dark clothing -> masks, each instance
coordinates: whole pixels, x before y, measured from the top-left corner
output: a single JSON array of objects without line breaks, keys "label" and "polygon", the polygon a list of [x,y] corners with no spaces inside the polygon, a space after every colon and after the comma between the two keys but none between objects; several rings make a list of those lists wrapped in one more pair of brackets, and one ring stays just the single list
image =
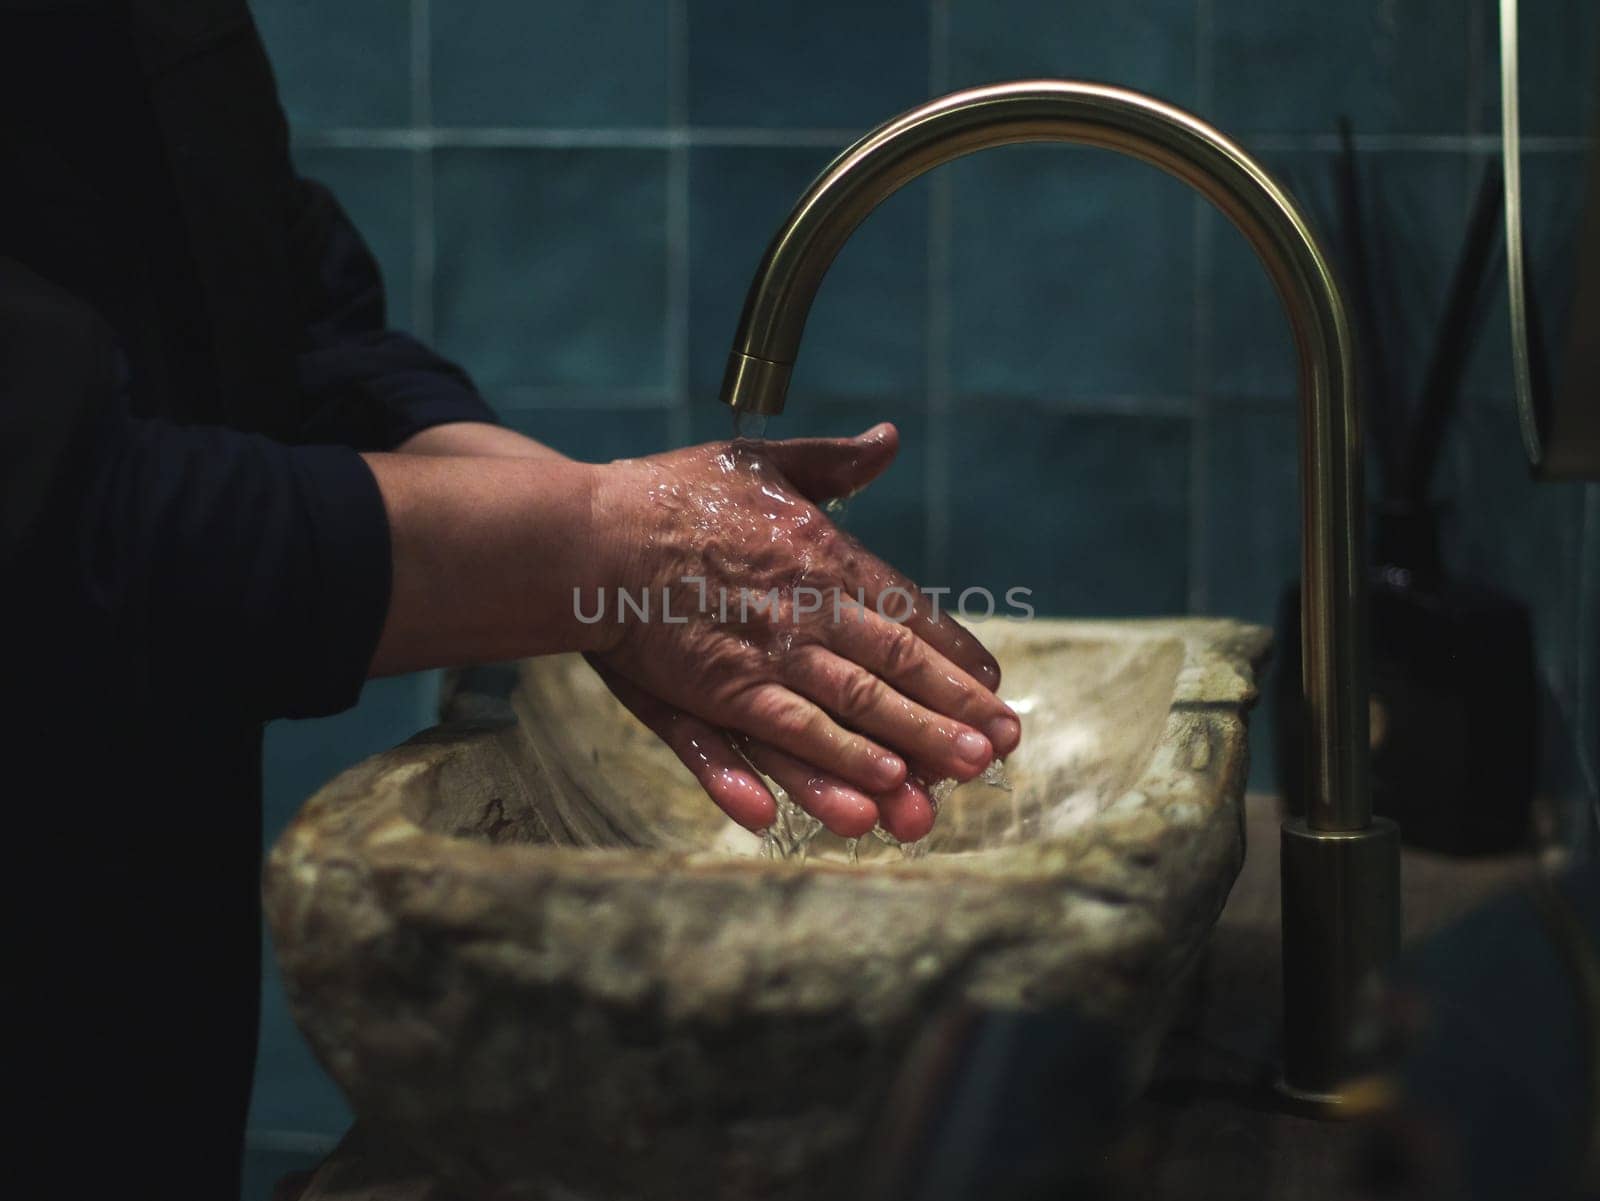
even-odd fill
[{"label": "dark clothing", "polygon": [[385,449],[438,422],[494,419],[462,371],[384,325],[382,288],[373,259],[330,194],[294,175],[270,71],[242,0],[0,0],[0,567],[10,715],[6,722],[7,891],[17,959],[7,967],[23,1016],[13,1017],[6,1075],[24,1114],[16,1152],[47,1164],[58,1195],[233,1198],[254,1047],[259,968],[260,734],[265,719],[331,713],[356,700],[386,613],[389,584],[389,529],[374,479],[356,450]]}]

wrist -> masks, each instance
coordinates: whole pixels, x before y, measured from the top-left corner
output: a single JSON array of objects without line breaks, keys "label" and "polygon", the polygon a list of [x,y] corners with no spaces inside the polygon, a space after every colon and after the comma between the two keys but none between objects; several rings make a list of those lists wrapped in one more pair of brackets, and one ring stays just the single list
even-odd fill
[{"label": "wrist", "polygon": [[[621,477],[627,474],[614,463],[575,463],[575,484],[582,492],[581,512],[585,514],[577,541],[572,584],[573,617],[578,626],[582,651],[599,654],[615,648],[623,633],[613,614],[617,594],[634,576],[638,548],[631,534],[627,486]],[[584,621],[580,614],[591,615],[601,613],[599,621]]]},{"label": "wrist", "polygon": [[400,453],[441,456],[525,458],[564,462],[568,461],[565,456],[535,440],[508,428],[483,422],[464,421],[444,423],[421,430],[395,448]]}]

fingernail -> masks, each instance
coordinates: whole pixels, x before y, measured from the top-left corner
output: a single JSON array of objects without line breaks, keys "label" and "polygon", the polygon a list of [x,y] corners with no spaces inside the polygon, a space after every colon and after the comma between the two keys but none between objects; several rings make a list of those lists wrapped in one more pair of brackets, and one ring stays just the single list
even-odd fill
[{"label": "fingernail", "polygon": [[992,690],[998,686],[1000,679],[999,669],[994,664],[985,663],[979,668],[978,677],[979,681],[987,687]]},{"label": "fingernail", "polygon": [[958,735],[955,741],[955,746],[960,759],[976,765],[985,766],[990,762],[993,756],[993,750],[988,740],[975,732],[965,731]]},{"label": "fingernail", "polygon": [[905,779],[907,769],[903,761],[894,756],[885,756],[877,760],[881,783],[879,791],[886,791],[896,787]]},{"label": "fingernail", "polygon": [[1009,716],[1002,716],[990,720],[984,727],[996,753],[1005,755],[1019,743],[1021,733],[1019,720]]}]

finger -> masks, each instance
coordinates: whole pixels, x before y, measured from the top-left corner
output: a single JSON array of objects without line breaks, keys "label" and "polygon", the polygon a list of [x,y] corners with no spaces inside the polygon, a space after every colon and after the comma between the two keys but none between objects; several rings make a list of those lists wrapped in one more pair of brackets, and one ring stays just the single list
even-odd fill
[{"label": "finger", "polygon": [[781,684],[766,682],[753,686],[738,695],[723,713],[708,714],[721,724],[767,744],[867,792],[885,792],[898,787],[906,779],[907,768],[903,759],[861,734],[841,727],[820,707]]},{"label": "finger", "polygon": [[879,813],[877,806],[867,794],[828,772],[824,772],[758,739],[746,741],[745,750],[751,762],[786,791],[792,800],[834,834],[848,838],[860,837],[869,832],[878,821]]},{"label": "finger", "polygon": [[[948,659],[906,625],[892,622],[864,608],[841,613],[840,620],[826,627],[829,647],[838,655],[883,678],[901,694],[938,713],[954,719],[984,734],[997,755],[1008,755],[1020,741],[1021,725],[1014,711],[974,677]],[[910,749],[888,739],[889,743],[909,753]]]},{"label": "finger", "polygon": [[776,802],[767,788],[725,732],[655,697],[610,670],[592,664],[617,699],[672,750],[694,776],[713,803],[740,826],[758,833],[770,826],[777,817]]},{"label": "finger", "polygon": [[924,594],[914,582],[869,553],[863,552],[850,567],[854,570],[850,583],[864,592],[868,609],[904,625],[970,676],[992,691],[997,690],[1001,679],[1000,664],[981,642],[942,606],[935,617],[933,599]]},{"label": "finger", "polygon": [[899,789],[873,798],[878,810],[879,825],[901,843],[917,842],[932,830],[935,819],[935,807],[925,788],[915,780],[908,779]]},{"label": "finger", "polygon": [[893,424],[884,422],[853,438],[801,438],[770,442],[762,449],[774,466],[807,498],[818,504],[837,497],[846,497],[864,488],[890,465],[898,451],[900,435]]},{"label": "finger", "polygon": [[[914,761],[930,766],[935,774],[968,780],[983,772],[996,755],[987,737],[972,727],[935,712],[902,695],[879,675],[821,646],[808,646],[797,649],[784,660],[781,669],[787,683],[797,692],[814,701],[848,725]],[[915,641],[908,631],[903,637]]]}]

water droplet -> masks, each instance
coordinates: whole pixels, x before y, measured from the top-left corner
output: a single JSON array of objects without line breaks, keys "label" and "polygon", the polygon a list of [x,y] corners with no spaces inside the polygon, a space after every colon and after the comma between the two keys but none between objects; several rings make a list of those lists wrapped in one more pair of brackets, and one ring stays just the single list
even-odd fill
[{"label": "water droplet", "polygon": [[1009,792],[1014,788],[1006,774],[1004,760],[996,756],[982,774],[982,779],[985,784]]}]

